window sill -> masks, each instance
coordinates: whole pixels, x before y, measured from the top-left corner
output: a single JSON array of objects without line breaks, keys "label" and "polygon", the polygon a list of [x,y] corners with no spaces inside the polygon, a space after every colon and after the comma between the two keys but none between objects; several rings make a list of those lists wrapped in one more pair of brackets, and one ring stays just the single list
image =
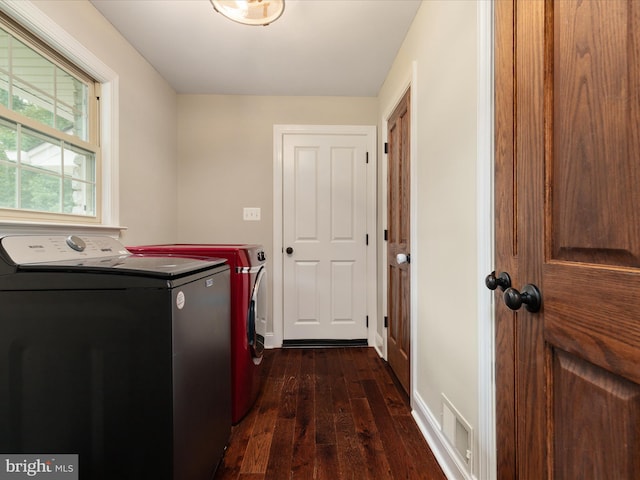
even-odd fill
[{"label": "window sill", "polygon": [[27,234],[31,235],[44,234],[100,234],[110,236],[115,238],[119,238],[122,231],[126,230],[127,227],[112,225],[98,225],[80,224],[58,223],[44,223],[24,221],[0,220],[0,236],[7,235]]}]

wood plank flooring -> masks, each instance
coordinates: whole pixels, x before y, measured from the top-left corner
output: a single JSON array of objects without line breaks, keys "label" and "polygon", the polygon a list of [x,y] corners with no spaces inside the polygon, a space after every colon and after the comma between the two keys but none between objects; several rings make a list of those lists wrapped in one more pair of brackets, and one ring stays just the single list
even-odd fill
[{"label": "wood plank flooring", "polygon": [[411,415],[408,399],[390,370],[371,347],[351,348],[278,349],[266,351],[262,369],[263,385],[261,394],[251,412],[237,425],[233,427],[230,443],[214,480],[264,480],[299,479],[358,480],[409,479],[445,480],[445,477]]}]

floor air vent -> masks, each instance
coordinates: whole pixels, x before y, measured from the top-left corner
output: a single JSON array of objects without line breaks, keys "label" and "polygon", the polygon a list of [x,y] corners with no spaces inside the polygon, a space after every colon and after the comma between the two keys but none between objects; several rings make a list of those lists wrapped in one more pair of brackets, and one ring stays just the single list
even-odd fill
[{"label": "floor air vent", "polygon": [[443,393],[442,398],[442,424],[441,428],[444,435],[447,439],[458,455],[459,460],[461,460],[470,473],[472,470],[472,461],[473,457],[472,452],[473,439],[472,437],[473,431],[470,425],[448,399]]}]

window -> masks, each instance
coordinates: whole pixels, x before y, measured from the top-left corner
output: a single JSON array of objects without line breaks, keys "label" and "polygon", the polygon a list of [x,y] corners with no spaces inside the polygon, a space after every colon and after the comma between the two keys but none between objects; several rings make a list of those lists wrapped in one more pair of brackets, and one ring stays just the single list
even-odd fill
[{"label": "window", "polygon": [[3,217],[51,221],[100,222],[100,154],[98,134],[98,96],[99,84],[38,40],[4,18],[0,16],[0,213]]}]

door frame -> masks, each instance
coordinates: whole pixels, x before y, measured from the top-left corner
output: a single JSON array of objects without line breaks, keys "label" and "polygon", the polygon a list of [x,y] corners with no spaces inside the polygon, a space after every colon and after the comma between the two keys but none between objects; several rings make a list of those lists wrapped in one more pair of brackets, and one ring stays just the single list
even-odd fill
[{"label": "door frame", "polygon": [[273,273],[273,294],[272,298],[273,312],[273,332],[267,332],[265,343],[266,348],[280,348],[283,343],[284,322],[283,305],[284,298],[283,279],[283,216],[282,212],[283,192],[283,135],[288,134],[343,135],[367,135],[368,162],[366,188],[368,246],[366,252],[367,284],[367,310],[368,320],[367,339],[369,345],[374,345],[377,321],[377,228],[376,219],[377,211],[376,198],[377,149],[376,126],[368,125],[273,125],[273,157],[274,161],[273,176],[273,247],[271,268]]},{"label": "door frame", "polygon": [[492,480],[497,479],[496,410],[495,353],[495,312],[494,295],[484,287],[484,277],[495,268],[495,196],[494,192],[495,138],[494,120],[495,116],[494,91],[494,2],[478,2],[477,9],[478,35],[477,98],[477,149],[476,172],[477,250],[477,283],[478,375],[478,478]]}]

